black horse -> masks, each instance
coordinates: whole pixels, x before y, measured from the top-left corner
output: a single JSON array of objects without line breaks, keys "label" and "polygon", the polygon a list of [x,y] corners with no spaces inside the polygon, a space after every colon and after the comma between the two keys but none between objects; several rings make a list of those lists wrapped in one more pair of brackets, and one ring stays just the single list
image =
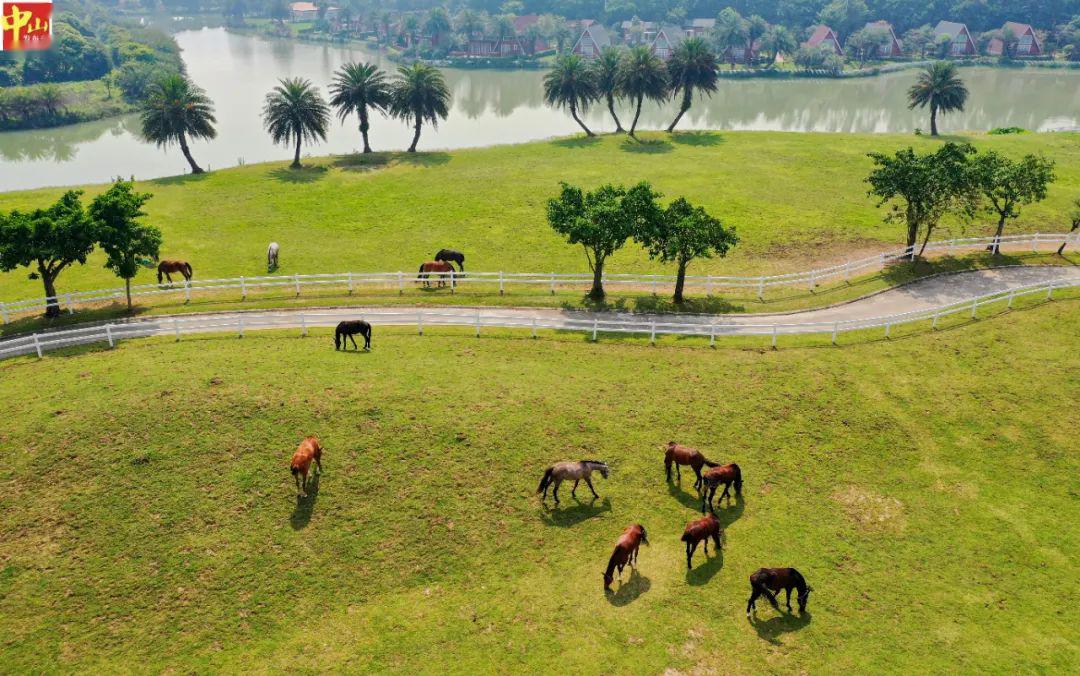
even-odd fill
[{"label": "black horse", "polygon": [[457,262],[460,272],[464,272],[464,254],[458,251],[450,249],[441,249],[435,256],[433,260],[447,262]]},{"label": "black horse", "polygon": [[365,341],[365,350],[370,350],[372,329],[370,324],[366,321],[362,320],[354,320],[352,321],[343,321],[338,324],[335,330],[335,350],[339,350],[344,345],[347,350],[346,338],[352,341],[355,349],[359,349],[355,340],[354,335],[358,333],[362,335]]},{"label": "black horse", "polygon": [[779,610],[776,596],[781,591],[786,591],[786,605],[789,613],[792,609],[790,599],[792,589],[796,590],[800,613],[805,613],[809,593],[814,590],[806,582],[805,578],[795,568],[761,568],[750,576],[750,581],[752,592],[747,605],[747,618],[755,610],[756,600],[759,596],[764,596],[775,609]]}]

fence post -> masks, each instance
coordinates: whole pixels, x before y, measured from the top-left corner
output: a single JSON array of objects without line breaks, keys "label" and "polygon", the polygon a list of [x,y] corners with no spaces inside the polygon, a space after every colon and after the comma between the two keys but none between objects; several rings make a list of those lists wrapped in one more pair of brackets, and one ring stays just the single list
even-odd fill
[{"label": "fence post", "polygon": [[973,300],[972,307],[971,316],[972,320],[976,318],[976,314],[978,303],[977,299]]},{"label": "fence post", "polygon": [[40,345],[38,333],[33,334],[33,338],[34,346],[38,357],[40,360],[43,356],[41,344]]},{"label": "fence post", "polygon": [[353,273],[350,271],[348,274],[348,294],[352,296],[354,288],[353,283]]},{"label": "fence post", "polygon": [[880,255],[880,266],[883,271],[886,265],[886,255],[883,251]]},{"label": "fence post", "polygon": [[239,337],[242,338],[244,337],[244,315],[240,314],[238,321],[238,329]]},{"label": "fence post", "polygon": [[816,272],[812,273],[811,273],[809,285],[809,288],[812,292],[816,286]]},{"label": "fence post", "polygon": [[550,276],[550,291],[551,295],[555,295],[555,273],[551,271]]},{"label": "fence post", "polygon": [[306,316],[301,312],[300,317],[302,328],[302,336],[306,337],[308,334],[308,329],[307,327]]},{"label": "fence post", "polygon": [[914,244],[909,248],[911,248],[910,257],[910,261],[913,262],[915,261],[917,248],[915,244]]},{"label": "fence post", "polygon": [[176,341],[179,342],[180,340],[180,331],[179,327],[178,320],[174,318],[173,323],[174,332]]},{"label": "fence post", "polygon": [[777,325],[773,323],[772,330],[772,347],[775,349],[777,346]]},{"label": "fence post", "polygon": [[932,328],[932,330],[936,330],[937,328],[939,318],[940,314],[940,311],[936,311],[933,317]]},{"label": "fence post", "polygon": [[758,283],[758,294],[759,301],[763,301],[764,280],[764,276],[760,276]]},{"label": "fence post", "polygon": [[417,317],[418,321],[418,334],[422,336],[423,334],[423,325],[422,321],[423,319],[423,315],[422,311],[418,311]]},{"label": "fence post", "polygon": [[847,282],[849,281],[850,273],[850,261],[846,261],[844,265],[844,281]]},{"label": "fence post", "polygon": [[710,340],[709,344],[711,348],[715,346],[715,324],[710,324]]},{"label": "fence post", "polygon": [[592,335],[592,341],[595,342],[597,341],[598,319],[594,317],[594,323]]},{"label": "fence post", "polygon": [[1052,300],[1052,294],[1055,287],[1054,286],[1054,282],[1050,282],[1048,288],[1047,296],[1046,299],[1048,300]]},{"label": "fence post", "polygon": [[297,297],[301,294],[301,287],[299,275],[298,273],[294,275],[295,288],[295,292]]},{"label": "fence post", "polygon": [[657,292],[657,283],[656,276],[652,274],[651,289],[652,295],[656,296]]},{"label": "fence post", "polygon": [[885,326],[885,338],[888,338],[890,334],[891,326],[891,322],[887,322]]},{"label": "fence post", "polygon": [[1039,233],[1035,233],[1032,239],[1032,253],[1036,253],[1037,251],[1037,246],[1039,238]]},{"label": "fence post", "polygon": [[185,280],[185,303],[190,303],[191,297],[190,284],[190,280]]},{"label": "fence post", "polygon": [[403,276],[403,272],[399,270],[398,274],[399,290],[399,295],[403,294],[404,287]]},{"label": "fence post", "polygon": [[1015,292],[1014,290],[1010,290],[1008,298],[1007,309],[1011,309],[1013,305],[1014,298]]},{"label": "fence post", "polygon": [[712,292],[712,276],[707,274],[706,285],[706,296],[711,298]]},{"label": "fence post", "polygon": [[241,282],[242,300],[246,300],[247,291],[246,288],[246,282],[245,277],[241,276],[240,280]]},{"label": "fence post", "polygon": [[114,341],[111,330],[111,324],[106,324],[105,326],[107,339],[109,344],[110,348],[114,348]]},{"label": "fence post", "polygon": [[452,296],[455,292],[455,272],[452,267],[450,273],[450,286]]},{"label": "fence post", "polygon": [[655,321],[650,322],[650,343],[655,345],[656,336]]},{"label": "fence post", "polygon": [[71,293],[66,293],[64,296],[66,305],[69,313],[69,315],[73,314],[73,310]]},{"label": "fence post", "polygon": [[535,340],[537,337],[537,321],[536,317],[533,317],[532,322],[532,336]]},{"label": "fence post", "polygon": [[2,323],[6,325],[9,321],[9,314],[8,309],[6,303],[0,303],[0,317],[2,317]]},{"label": "fence post", "polygon": [[838,326],[838,322],[834,322],[832,334],[832,344],[836,346],[837,340]]},{"label": "fence post", "polygon": [[499,270],[499,291],[500,295],[504,295],[504,276],[503,271]]},{"label": "fence post", "polygon": [[481,315],[480,310],[477,310],[476,315],[476,337],[480,337]]}]

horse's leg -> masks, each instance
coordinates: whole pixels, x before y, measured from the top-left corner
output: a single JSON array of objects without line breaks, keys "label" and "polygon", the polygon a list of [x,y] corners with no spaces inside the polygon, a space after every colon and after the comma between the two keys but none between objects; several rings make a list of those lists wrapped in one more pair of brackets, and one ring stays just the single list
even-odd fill
[{"label": "horse's leg", "polygon": [[692,565],[691,563],[693,554],[697,547],[698,542],[694,542],[692,543],[688,543],[688,550],[687,559],[688,569],[692,569]]},{"label": "horse's leg", "polygon": [[355,340],[354,334],[347,334],[347,336],[351,341],[354,346],[354,350],[358,350],[359,349],[357,344]]},{"label": "horse's leg", "polygon": [[561,478],[556,478],[554,482],[553,489],[553,495],[555,503],[559,505],[558,490],[562,480]]},{"label": "horse's leg", "polygon": [[365,333],[363,334],[365,341],[365,350],[370,350],[371,342],[371,331],[370,329]]},{"label": "horse's leg", "polygon": [[572,497],[576,498],[576,489],[579,485],[580,479],[575,479],[575,482],[572,489]]},{"label": "horse's leg", "polygon": [[677,462],[676,463],[677,479],[680,484],[681,482],[681,464]]},{"label": "horse's leg", "polygon": [[723,504],[724,497],[727,497],[730,505],[730,495],[729,490],[730,492],[731,483],[726,483],[723,493],[721,495],[720,499]]},{"label": "horse's leg", "polygon": [[297,493],[298,499],[302,495],[302,491],[300,485],[300,477],[299,473],[294,473],[294,478],[296,485],[297,489]]},{"label": "horse's leg", "polygon": [[790,603],[790,599],[792,588],[788,587],[786,590],[786,606],[789,613],[793,610]]},{"label": "horse's leg", "polygon": [[599,496],[596,492],[594,488],[588,475],[585,475],[584,479],[592,494],[594,498],[599,498]]},{"label": "horse's leg", "polygon": [[672,462],[671,459],[666,457],[665,460],[665,465],[666,479],[669,483],[671,480],[671,466]]},{"label": "horse's leg", "polygon": [[750,617],[752,611],[756,610],[756,606],[755,602],[758,597],[760,593],[757,587],[752,585],[752,593],[748,601],[746,613],[748,618]]},{"label": "horse's leg", "polygon": [[700,466],[696,465],[697,466],[692,466],[695,472],[696,476],[696,480],[693,488],[700,490],[702,482],[702,478]]}]

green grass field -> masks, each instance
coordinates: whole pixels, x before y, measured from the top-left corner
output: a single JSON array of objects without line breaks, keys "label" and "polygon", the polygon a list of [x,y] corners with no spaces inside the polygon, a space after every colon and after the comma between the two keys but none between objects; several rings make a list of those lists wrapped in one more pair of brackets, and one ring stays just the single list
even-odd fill
[{"label": "green grass field", "polygon": [[[261,334],[123,343],[116,348],[0,362],[0,399],[9,403],[0,436],[0,661],[6,671],[192,671],[595,672],[683,673],[1066,672],[1075,667],[1079,641],[1074,566],[1080,547],[1075,420],[1080,322],[1074,301],[1062,300],[928,333],[838,348],[704,350],[699,341],[585,340],[578,334],[549,334],[536,342],[519,333],[491,332],[479,339],[445,328],[420,338],[407,329],[378,330],[372,354],[332,352],[327,335]],[[679,535],[698,507],[687,476],[679,489],[664,483],[660,445],[672,438],[701,448],[711,459],[740,462],[746,478],[743,500],[721,511],[728,538],[722,557],[698,557],[687,574]],[[557,459],[602,457],[615,468],[595,504],[569,498],[555,511],[541,507],[533,492],[544,467]],[[755,624],[744,619],[748,574],[761,565],[797,565],[814,587],[807,616],[787,616],[762,605]],[[641,552],[640,569],[610,596],[602,592],[601,573],[620,530],[633,521],[645,524],[653,544]],[[310,499],[297,505],[286,463],[298,440],[317,433],[326,447],[326,472]]]},{"label": "green grass field", "polygon": [[[563,180],[590,187],[606,182],[650,181],[670,199],[683,195],[736,226],[743,241],[727,259],[694,263],[690,274],[762,274],[806,268],[901,245],[901,227],[882,223],[883,213],[866,194],[865,178],[872,166],[866,152],[895,150],[910,145],[929,150],[940,141],[908,135],[806,134],[750,132],[693,132],[673,135],[647,134],[648,143],[638,144],[613,136],[594,139],[577,138],[464,151],[321,158],[309,160],[307,170],[289,171],[286,162],[246,166],[195,177],[187,176],[142,182],[139,187],[156,195],[148,205],[149,221],[161,227],[165,236],[164,257],[189,259],[198,279],[264,274],[266,245],[273,240],[282,244],[280,274],[357,271],[412,271],[444,246],[466,251],[468,270],[585,271],[588,267],[581,249],[561,241],[545,222],[545,204]],[[1011,232],[1053,232],[1067,228],[1069,205],[1080,191],[1080,134],[1057,133],[970,137],[979,148],[994,148],[1010,154],[1041,153],[1056,160],[1058,177],[1044,203],[1027,207]],[[58,283],[59,292],[118,286],[118,280],[103,268],[103,257],[96,252],[87,264],[64,272]],[[631,244],[610,259],[609,272],[674,272],[672,267],[649,261],[643,251]],[[0,274],[0,301],[40,296],[42,288],[24,269]],[[62,192],[53,188],[0,194],[0,211],[46,205]],[[981,216],[974,224],[944,226],[938,237],[990,234],[992,218]],[[142,272],[136,282],[153,282],[150,272]],[[102,188],[90,187],[88,197]]]}]

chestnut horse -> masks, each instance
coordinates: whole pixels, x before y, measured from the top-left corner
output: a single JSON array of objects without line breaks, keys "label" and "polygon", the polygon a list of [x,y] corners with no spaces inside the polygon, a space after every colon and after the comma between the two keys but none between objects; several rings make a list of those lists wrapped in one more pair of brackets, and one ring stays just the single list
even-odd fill
[{"label": "chestnut horse", "polygon": [[173,283],[170,274],[178,272],[189,282],[193,275],[192,267],[188,262],[175,260],[164,260],[159,263],[157,267],[157,273],[158,283],[161,284],[163,275],[167,278],[170,284]]},{"label": "chestnut horse", "polygon": [[614,578],[613,573],[617,567],[620,578],[625,565],[635,566],[641,542],[648,545],[647,535],[643,526],[639,524],[629,526],[625,529],[616,544],[603,577],[605,590],[609,590]]},{"label": "chestnut horse", "polygon": [[[291,460],[290,468],[296,482],[298,491],[298,498],[307,497],[306,489],[308,482],[308,474],[313,459],[316,464],[318,475],[322,473],[321,462],[322,448],[316,436],[308,436],[299,445]],[[301,486],[301,475],[304,480]]]},{"label": "chestnut horse", "polygon": [[714,511],[713,499],[720,484],[724,485],[724,490],[720,497],[721,503],[726,496],[731,502],[730,488],[734,484],[736,495],[741,496],[742,484],[743,484],[740,467],[734,463],[725,465],[711,468],[703,474],[702,505],[702,511],[704,515],[707,500],[710,511]]},{"label": "chestnut horse", "polygon": [[750,581],[752,592],[747,604],[747,618],[751,616],[752,611],[756,610],[756,599],[763,594],[775,609],[779,610],[776,595],[782,590],[786,590],[786,602],[787,610],[791,612],[790,598],[792,589],[796,589],[800,614],[805,612],[809,593],[814,590],[806,582],[802,574],[794,568],[761,568],[750,576]]},{"label": "chestnut horse", "polygon": [[718,553],[721,547],[721,539],[723,535],[719,520],[712,513],[702,518],[688,523],[681,538],[686,544],[686,552],[688,569],[692,569],[692,556],[699,543],[704,542],[705,555],[708,556],[708,538],[712,538],[715,544],[715,548]]},{"label": "chestnut horse", "polygon": [[438,286],[442,287],[446,285],[445,279],[447,274],[451,275],[451,282],[453,285],[453,273],[456,271],[451,263],[442,261],[430,261],[422,264],[418,271],[418,282],[422,281],[425,287],[431,287],[430,276],[433,273],[440,273],[438,276]]},{"label": "chestnut horse", "polygon": [[681,465],[688,465],[694,470],[697,478],[693,487],[699,488],[702,480],[701,466],[715,467],[719,464],[707,460],[699,450],[680,445],[670,440],[665,448],[665,465],[667,480],[671,481],[671,467],[674,462],[679,480],[681,483]]}]

